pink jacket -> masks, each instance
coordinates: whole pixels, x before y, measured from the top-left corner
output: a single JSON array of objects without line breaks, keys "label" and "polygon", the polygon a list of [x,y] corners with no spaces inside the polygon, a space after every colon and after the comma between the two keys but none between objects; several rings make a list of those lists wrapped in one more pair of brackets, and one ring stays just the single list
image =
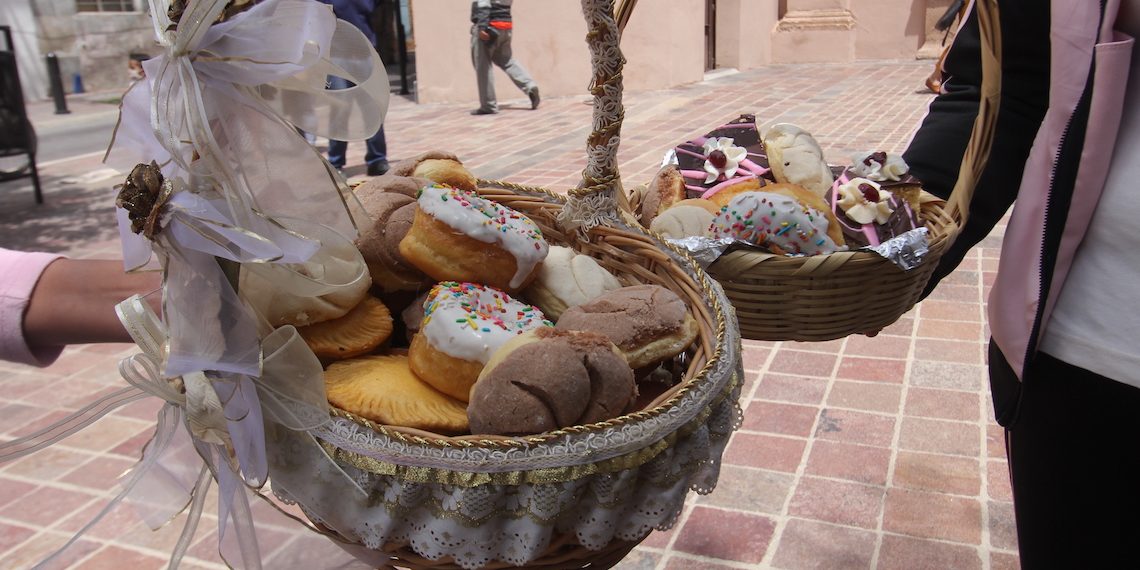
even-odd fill
[{"label": "pink jacket", "polygon": [[1134,39],[1112,30],[1120,0],[1103,0],[1103,17],[1101,2],[1090,0],[1051,0],[1051,46],[1049,107],[1033,145],[1004,239],[997,277],[988,304],[989,320],[994,340],[1019,377],[1037,345],[1093,214],[1106,179],[1119,124]]},{"label": "pink jacket", "polygon": [[19,252],[0,248],[0,360],[43,366],[50,365],[59,355],[64,347],[29,347],[24,336],[23,327],[23,319],[32,293],[42,273],[48,265],[62,256],[56,254]]}]

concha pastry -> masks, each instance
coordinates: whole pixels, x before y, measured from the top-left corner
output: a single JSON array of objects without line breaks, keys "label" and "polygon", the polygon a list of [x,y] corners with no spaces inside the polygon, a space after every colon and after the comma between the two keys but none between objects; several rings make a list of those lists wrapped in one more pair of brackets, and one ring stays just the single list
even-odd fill
[{"label": "concha pastry", "polygon": [[367,213],[372,223],[362,228],[356,244],[368,266],[373,282],[386,292],[416,290],[424,286],[428,280],[425,274],[407,261],[399,250],[399,244],[410,229],[416,213],[416,195],[421,188],[433,182],[426,179],[386,175],[370,179],[356,188],[354,192]]},{"label": "concha pastry", "polygon": [[573,306],[566,310],[556,324],[557,330],[573,330],[599,333],[610,339],[626,357],[632,369],[640,369],[678,355],[691,345],[697,336],[699,327],[682,299],[670,290],[657,285],[643,284],[614,290],[583,304]]},{"label": "concha pastry", "polygon": [[599,422],[622,414],[638,395],[633,372],[620,352],[606,337],[595,333],[560,331],[548,328],[540,328],[516,337],[499,348],[483,370],[473,388],[467,412],[472,432],[479,434],[521,435],[539,433],[569,426]]},{"label": "concha pastry", "polygon": [[550,319],[556,320],[567,307],[588,301],[606,292],[620,288],[621,284],[611,273],[589,256],[577,253],[571,248],[560,246],[550,246],[548,254],[538,271],[538,275],[525,292],[525,297],[536,306]]}]

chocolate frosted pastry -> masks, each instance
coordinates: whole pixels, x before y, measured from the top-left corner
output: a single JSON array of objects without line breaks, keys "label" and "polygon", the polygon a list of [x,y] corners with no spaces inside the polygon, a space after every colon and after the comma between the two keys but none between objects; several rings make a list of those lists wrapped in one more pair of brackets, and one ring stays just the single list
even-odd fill
[{"label": "chocolate frosted pastry", "polygon": [[682,299],[666,288],[656,285],[637,285],[608,292],[589,302],[571,307],[564,312],[556,324],[556,329],[595,332],[608,337],[625,356],[632,368],[638,369],[671,358],[684,351],[696,338],[698,326]]},{"label": "chocolate frosted pastry", "polygon": [[543,327],[516,337],[498,349],[480,374],[472,390],[467,412],[472,434],[524,435],[607,420],[622,414],[638,395],[633,372],[621,354],[607,338],[593,333],[561,331]]},{"label": "chocolate frosted pastry", "polygon": [[702,137],[695,138],[674,148],[678,169],[683,179],[688,198],[708,198],[722,188],[742,179],[755,178],[773,180],[763,145],[752,114],[744,114],[736,119],[714,129]]},{"label": "chocolate frosted pastry", "polygon": [[883,242],[919,226],[916,212],[909,200],[900,192],[889,191],[877,182],[864,178],[848,179],[842,175],[835,183],[829,194],[828,199],[846,241],[851,247],[877,246]]},{"label": "chocolate frosted pastry", "polygon": [[356,244],[368,266],[373,282],[385,291],[415,290],[423,285],[427,280],[424,274],[406,261],[399,251],[399,243],[409,231],[416,213],[416,194],[422,187],[432,183],[425,179],[386,175],[371,179],[355,189],[355,194],[368,214],[373,224],[362,228]]},{"label": "chocolate frosted pastry", "polygon": [[859,153],[852,155],[852,165],[846,169],[847,178],[865,178],[879,183],[885,187],[908,184],[913,185],[920,184],[919,180],[909,173],[909,167],[901,156],[880,151]]}]

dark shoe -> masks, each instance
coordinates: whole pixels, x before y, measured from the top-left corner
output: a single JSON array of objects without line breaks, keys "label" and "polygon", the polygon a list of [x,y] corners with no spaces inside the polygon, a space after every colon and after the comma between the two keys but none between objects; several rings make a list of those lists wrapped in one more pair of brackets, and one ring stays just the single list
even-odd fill
[{"label": "dark shoe", "polygon": [[481,108],[479,108],[471,111],[470,112],[471,115],[485,115],[496,114],[498,111]]},{"label": "dark shoe", "polygon": [[379,176],[385,174],[391,168],[387,160],[381,160],[367,165],[367,176]]},{"label": "dark shoe", "polygon": [[531,110],[537,109],[540,103],[540,97],[538,88],[534,86],[528,93],[529,98],[531,103]]}]

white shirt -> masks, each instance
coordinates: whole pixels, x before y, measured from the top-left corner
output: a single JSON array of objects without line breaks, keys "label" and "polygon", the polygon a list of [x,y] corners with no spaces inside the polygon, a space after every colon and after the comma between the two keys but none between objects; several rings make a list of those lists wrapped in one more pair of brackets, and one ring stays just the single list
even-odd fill
[{"label": "white shirt", "polygon": [[[1076,253],[1073,265],[1045,329],[1040,346],[1041,350],[1063,361],[1129,385],[1140,387],[1140,182],[1140,55],[1134,45],[1120,127],[1106,183],[1086,235]],[[1140,36],[1140,0],[1123,0],[1115,27],[1119,31],[1134,37]]]}]

